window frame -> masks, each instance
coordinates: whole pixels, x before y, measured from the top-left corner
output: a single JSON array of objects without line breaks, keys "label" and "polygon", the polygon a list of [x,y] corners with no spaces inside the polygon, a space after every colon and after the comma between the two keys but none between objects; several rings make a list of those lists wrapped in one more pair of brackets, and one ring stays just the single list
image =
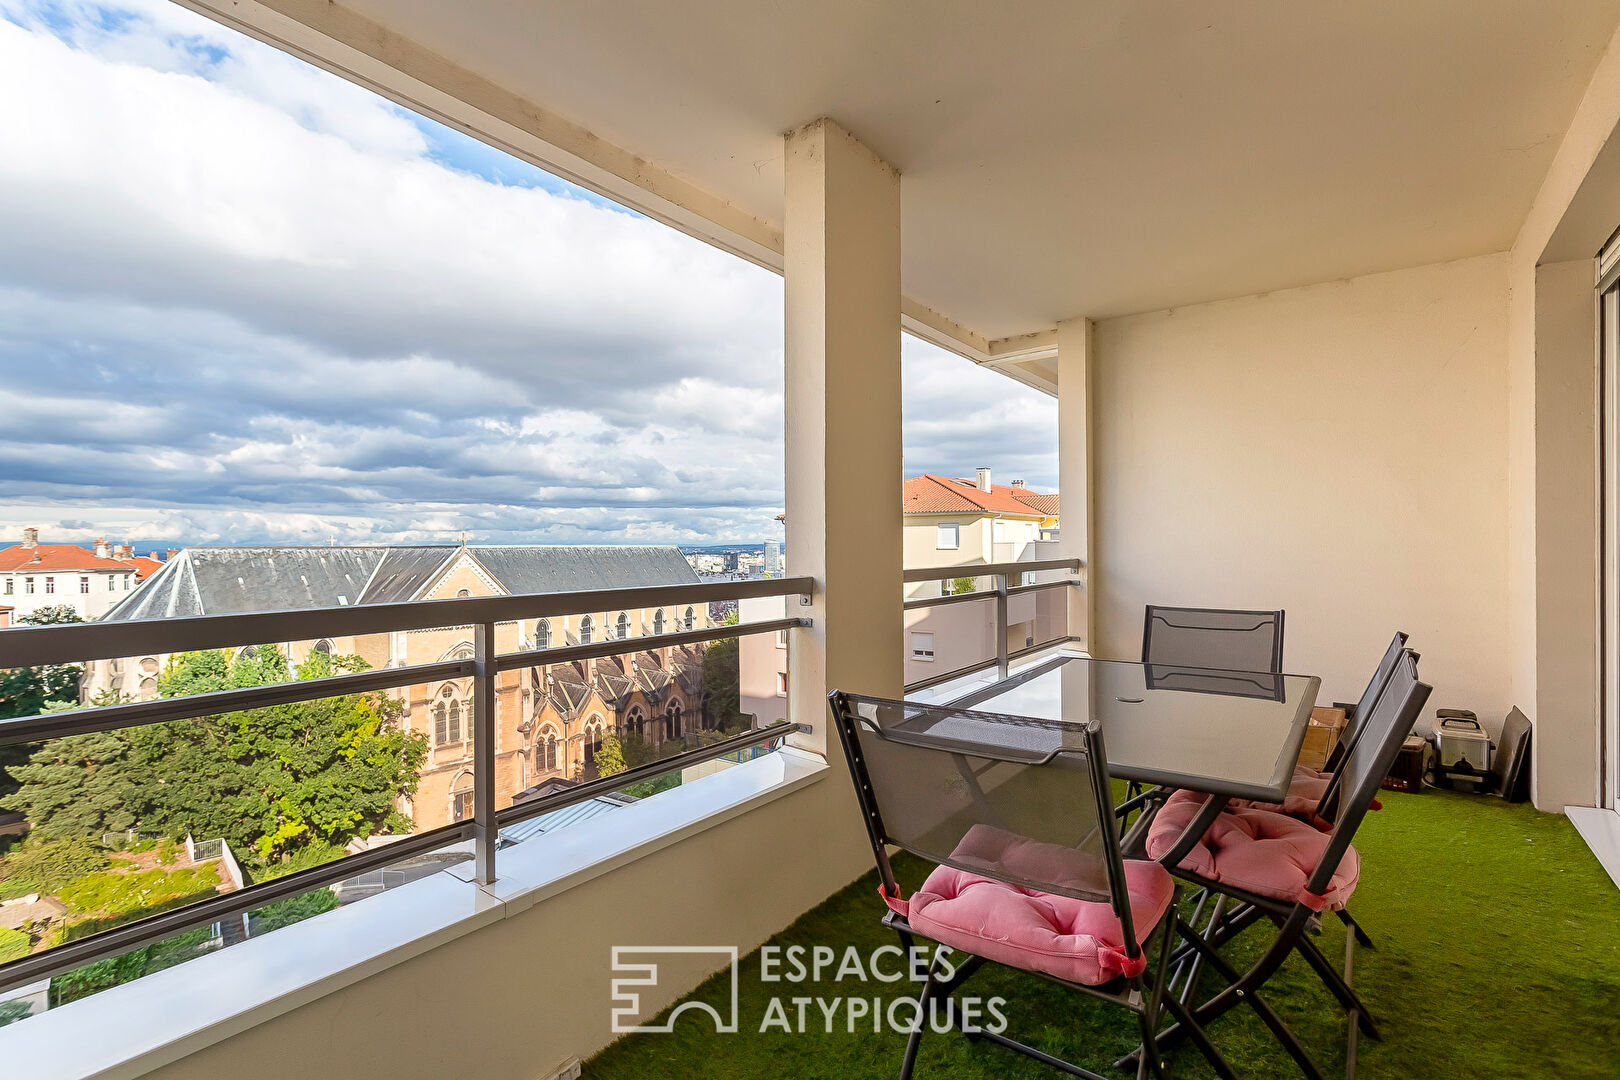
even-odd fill
[{"label": "window frame", "polygon": [[[935,636],[933,632],[927,631],[909,631],[910,659],[920,662],[935,662]],[[919,638],[927,638],[927,649],[919,649]]]},{"label": "window frame", "polygon": [[[959,523],[941,523],[936,526],[936,550],[960,550],[961,544],[961,527]],[[950,538],[950,542],[946,544],[945,539],[948,534]]]}]

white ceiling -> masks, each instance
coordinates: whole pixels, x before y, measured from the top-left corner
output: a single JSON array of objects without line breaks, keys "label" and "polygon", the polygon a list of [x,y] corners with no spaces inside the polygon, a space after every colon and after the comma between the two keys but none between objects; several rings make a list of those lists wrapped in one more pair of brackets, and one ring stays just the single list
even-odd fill
[{"label": "white ceiling", "polygon": [[[832,116],[902,171],[904,292],[990,340],[1042,330],[1075,315],[1106,316],[1200,302],[1508,248],[1620,14],[1616,0],[1360,0],[1350,3],[1093,0],[784,3],[756,0],[540,2],[524,0],[344,0],[344,7],[778,227],[782,217],[781,133],[818,116]],[[305,4],[267,1],[290,14]]]}]

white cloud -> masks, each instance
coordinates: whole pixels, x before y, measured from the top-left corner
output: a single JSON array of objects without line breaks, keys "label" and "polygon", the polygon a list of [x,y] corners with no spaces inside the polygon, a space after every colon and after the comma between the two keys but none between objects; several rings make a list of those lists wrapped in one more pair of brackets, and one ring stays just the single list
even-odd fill
[{"label": "white cloud", "polygon": [[[463,530],[502,541],[751,539],[774,535],[782,498],[781,279],[643,218],[570,193],[516,162],[522,185],[480,176],[468,143],[362,90],[161,0],[128,0],[117,17],[81,0],[46,4],[0,1],[0,304],[0,540],[36,522],[65,539],[100,531],[204,541],[446,538]],[[1037,484],[1054,481],[1055,408],[1047,399],[910,338],[904,350],[908,469],[959,472],[987,463]]]}]

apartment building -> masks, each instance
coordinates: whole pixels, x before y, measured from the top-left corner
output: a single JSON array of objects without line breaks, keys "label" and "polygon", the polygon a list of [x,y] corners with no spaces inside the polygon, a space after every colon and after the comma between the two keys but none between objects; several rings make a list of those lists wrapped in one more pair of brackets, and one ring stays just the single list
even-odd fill
[{"label": "apartment building", "polygon": [[41,607],[64,606],[72,608],[83,620],[96,619],[127,598],[143,581],[158,572],[164,564],[154,555],[136,556],[129,545],[113,545],[99,537],[91,549],[69,544],[41,544],[37,527],[23,530],[21,543],[0,550],[0,603],[11,609],[11,622],[21,622]]},{"label": "apartment building", "polygon": [[[697,578],[677,548],[645,546],[392,545],[388,546],[189,548],[178,553],[141,589],[103,616],[107,621],[320,608],[697,582]],[[703,647],[648,644],[620,655],[505,672],[497,680],[496,797],[501,806],[549,778],[589,778],[604,737],[632,732],[654,746],[711,725],[703,693]],[[416,793],[400,806],[421,831],[464,819],[473,812],[473,680],[469,677],[391,689],[405,704],[404,726],[426,734],[430,749]],[[496,624],[495,649],[505,652],[651,637],[710,625],[705,604],[667,608],[605,611]],[[374,669],[472,658],[473,626],[453,623],[433,629],[274,643],[295,667],[315,651],[359,656]],[[86,701],[113,690],[132,700],[153,700],[169,656],[158,653],[88,663],[81,693]]]}]

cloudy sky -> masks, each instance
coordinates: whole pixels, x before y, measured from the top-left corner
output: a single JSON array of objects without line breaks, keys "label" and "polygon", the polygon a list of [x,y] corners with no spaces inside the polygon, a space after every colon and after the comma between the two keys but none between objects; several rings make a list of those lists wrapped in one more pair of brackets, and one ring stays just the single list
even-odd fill
[{"label": "cloudy sky", "polygon": [[[713,542],[773,537],[782,503],[782,280],[162,0],[102,4],[0,1],[0,545],[34,524],[52,541],[110,537],[202,543],[449,540],[463,531],[485,542]],[[909,337],[903,342],[906,472],[966,473],[981,464],[1039,487],[1055,484],[1056,416],[1053,400]]]}]

